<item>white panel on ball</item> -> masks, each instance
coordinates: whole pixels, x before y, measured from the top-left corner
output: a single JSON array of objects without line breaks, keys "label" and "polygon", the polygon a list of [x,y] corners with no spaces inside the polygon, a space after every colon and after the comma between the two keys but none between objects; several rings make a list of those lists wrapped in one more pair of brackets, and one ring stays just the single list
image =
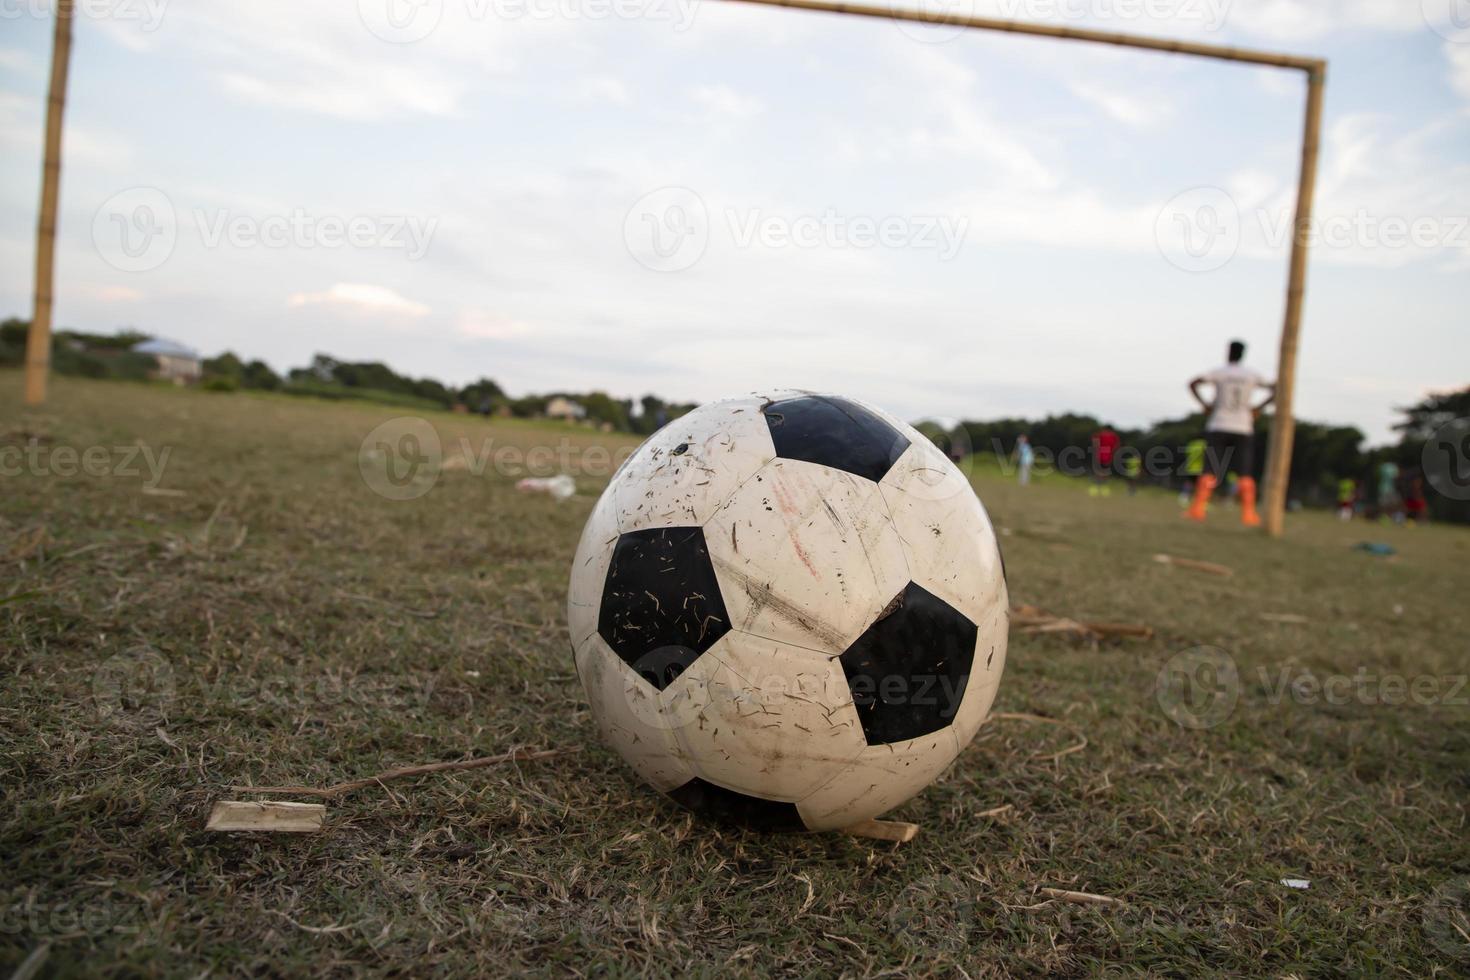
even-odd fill
[{"label": "white panel on ball", "polygon": [[799,460],[778,459],[766,466],[726,501],[706,527],[706,538],[733,628],[823,653],[841,654],[908,583],[908,570],[901,543],[876,483],[838,469]]},{"label": "white panel on ball", "polygon": [[862,730],[843,671],[834,659],[738,632],[729,632],[664,693],[681,698],[675,734],[696,774],[721,786],[765,799],[797,801],[830,780],[865,749]]},{"label": "white panel on ball", "polygon": [[966,477],[928,439],[919,435],[880,483],[880,490],[888,506],[898,535],[905,543],[905,553],[912,580],[945,600],[979,626],[1009,602],[998,547],[990,520]]},{"label": "white panel on ball", "polygon": [[614,478],[619,529],[625,532],[647,528],[700,525],[709,520],[719,504],[776,455],[767,425],[760,411],[762,399],[753,397],[715,402],[700,407],[668,423],[641,446]]},{"label": "white panel on ball", "polygon": [[575,659],[578,675],[589,698],[594,718],[605,741],[651,786],[665,792],[689,781],[694,775],[674,734],[674,721],[664,712],[664,702],[672,700],[669,691],[656,692],[628,665],[611,650],[601,636],[595,633],[576,650]]},{"label": "white panel on ball", "polygon": [[842,829],[892,810],[920,792],[951,764],[958,754],[959,746],[953,728],[944,729],[906,742],[868,747],[840,774],[798,803],[797,808],[805,824],[812,830],[831,830]]},{"label": "white panel on ball", "polygon": [[568,623],[573,649],[577,649],[597,631],[600,605],[604,584],[619,535],[616,519],[614,486],[610,485],[599,498],[584,527],[570,575],[567,609]]},{"label": "white panel on ball", "polygon": [[978,635],[973,663],[961,702],[952,722],[961,750],[971,742],[987,717],[997,691],[1005,667],[1009,622],[1009,609],[1003,604],[993,610],[988,617],[978,622]]}]

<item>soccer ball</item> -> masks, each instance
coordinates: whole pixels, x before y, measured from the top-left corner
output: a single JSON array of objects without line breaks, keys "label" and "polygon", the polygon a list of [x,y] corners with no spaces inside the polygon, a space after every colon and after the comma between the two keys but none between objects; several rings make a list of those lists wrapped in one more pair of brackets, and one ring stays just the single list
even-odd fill
[{"label": "soccer ball", "polygon": [[1009,601],[1000,549],[988,516],[965,477],[931,441],[903,422],[852,399],[798,392],[714,402],[675,420],[648,439],[616,472],[588,520],[571,570],[568,617],[576,667],[602,735],[646,782],[690,809],[745,827],[779,830],[843,829],[888,811],[927,787],[973,738],[991,706],[1005,662]]}]

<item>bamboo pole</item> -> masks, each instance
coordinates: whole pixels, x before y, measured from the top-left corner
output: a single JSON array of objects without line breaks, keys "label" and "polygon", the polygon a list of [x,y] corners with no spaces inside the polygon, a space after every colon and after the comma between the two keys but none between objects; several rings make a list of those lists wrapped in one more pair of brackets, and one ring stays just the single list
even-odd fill
[{"label": "bamboo pole", "polygon": [[917,10],[878,8],[824,0],[724,0],[731,2],[960,27],[1056,39],[1081,41],[1303,71],[1308,77],[1307,100],[1285,319],[1280,342],[1276,398],[1263,495],[1264,531],[1273,538],[1282,536],[1295,425],[1293,414],[1296,361],[1306,285],[1308,241],[1316,178],[1327,62],[1323,59],[1093,30]]},{"label": "bamboo pole", "polygon": [[1230,47],[1132,35],[1121,33],[974,16],[892,8],[881,8],[823,0],[725,0],[736,2],[886,19],[954,26],[1058,39],[1075,40],[1301,70],[1309,72],[1324,65],[1319,59]]},{"label": "bamboo pole", "polygon": [[47,107],[42,188],[37,236],[33,314],[27,338],[25,392],[25,405],[37,406],[45,402],[52,345],[51,336],[54,276],[54,259],[61,163],[63,122],[72,33],[73,0],[59,0],[54,27],[52,63]]},{"label": "bamboo pole", "polygon": [[1309,72],[1300,176],[1291,253],[1287,302],[1278,360],[1276,397],[1267,462],[1263,503],[1265,532],[1272,537],[1282,537],[1295,428],[1294,411],[1294,391],[1299,336],[1305,296],[1309,240],[1317,171],[1326,70],[1324,64]]}]

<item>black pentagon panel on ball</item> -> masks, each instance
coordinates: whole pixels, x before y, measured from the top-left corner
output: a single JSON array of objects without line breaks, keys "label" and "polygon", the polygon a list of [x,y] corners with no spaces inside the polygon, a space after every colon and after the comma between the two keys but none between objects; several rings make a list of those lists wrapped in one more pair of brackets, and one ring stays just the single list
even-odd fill
[{"label": "black pentagon panel on ball", "polygon": [[771,402],[762,408],[778,457],[806,461],[835,468],[876,481],[881,480],[910,444],[907,437],[874,413],[858,404],[839,397],[811,395]]},{"label": "black pentagon panel on ball", "polygon": [[701,527],[650,528],[621,534],[614,549],[600,602],[598,631],[610,648],[656,689],[662,691],[729,630],[728,617]]},{"label": "black pentagon panel on ball", "polygon": [[951,605],[911,582],[840,658],[868,745],[894,743],[928,735],[952,723],[961,703],[972,666],[978,633],[977,626]]},{"label": "black pentagon panel on ball", "polygon": [[795,803],[771,800],[739,793],[695,777],[681,786],[669,792],[669,796],[685,808],[725,824],[751,830],[785,832],[806,830]]}]

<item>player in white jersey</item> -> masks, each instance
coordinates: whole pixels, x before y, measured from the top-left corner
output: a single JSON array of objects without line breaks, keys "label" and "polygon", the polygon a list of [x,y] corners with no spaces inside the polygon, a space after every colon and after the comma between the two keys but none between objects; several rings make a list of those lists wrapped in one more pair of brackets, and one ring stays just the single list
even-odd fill
[{"label": "player in white jersey", "polygon": [[[1194,499],[1184,516],[1197,521],[1204,521],[1211,493],[1230,469],[1238,476],[1242,524],[1253,527],[1261,524],[1256,508],[1257,487],[1254,477],[1254,421],[1257,414],[1275,400],[1275,386],[1242,363],[1245,351],[1244,342],[1234,341],[1229,346],[1228,363],[1191,381],[1189,390],[1208,416],[1206,427],[1207,469],[1197,482]],[[1266,389],[1271,393],[1260,405],[1253,404],[1257,389]],[[1201,386],[1213,385],[1213,398],[1208,402],[1201,392]]]}]

